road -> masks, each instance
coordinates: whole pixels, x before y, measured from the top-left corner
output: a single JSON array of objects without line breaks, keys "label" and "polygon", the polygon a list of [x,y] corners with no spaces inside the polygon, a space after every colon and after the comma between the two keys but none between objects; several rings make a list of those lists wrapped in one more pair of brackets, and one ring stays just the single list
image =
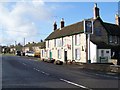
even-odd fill
[{"label": "road", "polygon": [[2,56],[2,88],[47,88],[51,89],[60,88],[77,88],[85,90],[89,90],[104,89],[106,90],[106,87],[108,90],[112,89],[113,90],[119,90],[118,88],[119,86],[118,75],[114,74],[115,73],[110,73],[96,72],[88,70],[81,69],[78,65],[57,65],[50,63],[44,62],[39,60],[33,59],[17,56]]}]

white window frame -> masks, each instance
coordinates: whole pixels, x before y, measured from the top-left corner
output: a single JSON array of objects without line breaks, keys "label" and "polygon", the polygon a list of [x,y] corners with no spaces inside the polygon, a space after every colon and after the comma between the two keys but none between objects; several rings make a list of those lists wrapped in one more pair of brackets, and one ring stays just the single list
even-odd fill
[{"label": "white window frame", "polygon": [[42,50],[42,57],[44,57],[44,50]]},{"label": "white window frame", "polygon": [[101,57],[104,57],[104,50],[101,50]]},{"label": "white window frame", "polygon": [[58,40],[57,38],[57,47],[61,47],[62,45],[62,41],[60,37]]},{"label": "white window frame", "polygon": [[80,34],[76,34],[78,35],[75,35],[75,45],[80,45]]},{"label": "white window frame", "polygon": [[54,39],[54,45],[56,48],[56,39]]},{"label": "white window frame", "polygon": [[63,40],[64,40],[62,37],[62,47],[64,44]]},{"label": "white window frame", "polygon": [[62,59],[61,58],[62,53],[60,49],[58,51],[58,59]]},{"label": "white window frame", "polygon": [[76,48],[75,51],[75,58],[76,60],[80,60],[80,55],[81,57],[80,52],[80,48]]},{"label": "white window frame", "polygon": [[48,45],[48,49],[50,47],[50,43],[48,39],[47,47]]}]

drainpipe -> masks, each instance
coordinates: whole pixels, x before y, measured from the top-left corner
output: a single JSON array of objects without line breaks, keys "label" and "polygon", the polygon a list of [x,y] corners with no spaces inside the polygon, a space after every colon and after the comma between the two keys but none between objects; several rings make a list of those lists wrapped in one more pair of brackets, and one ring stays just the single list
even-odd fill
[{"label": "drainpipe", "polygon": [[73,40],[73,34],[72,36],[72,60],[74,60],[74,40],[73,42],[74,38]]}]

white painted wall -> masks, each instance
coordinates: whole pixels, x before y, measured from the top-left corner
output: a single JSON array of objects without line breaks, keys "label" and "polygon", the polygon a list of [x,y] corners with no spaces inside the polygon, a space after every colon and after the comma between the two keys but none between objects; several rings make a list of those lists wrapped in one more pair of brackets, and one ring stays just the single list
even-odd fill
[{"label": "white painted wall", "polygon": [[[75,60],[77,62],[81,62],[85,63],[86,61],[86,36],[83,32],[81,35],[80,33],[80,45],[75,45],[75,35],[71,36],[69,36],[63,37],[63,43],[64,44],[60,45],[58,43],[60,40],[62,43],[62,38],[57,38],[56,41],[56,46],[55,48],[54,42],[55,40],[54,39],[50,40],[49,41],[49,48],[48,45],[48,41],[46,41],[46,49],[47,53],[46,54],[47,58],[49,58],[49,53],[51,50],[52,54],[52,58],[57,59],[55,60],[60,60],[64,62],[64,52],[67,51],[67,59],[70,60]],[[80,49],[80,59],[78,60],[75,59],[75,49],[78,48]],[[58,58],[58,50],[61,50],[61,58]],[[67,45],[70,45],[70,48],[67,47]],[[82,50],[82,46],[83,48],[85,50]]]},{"label": "white painted wall", "polygon": [[[103,50],[104,54],[103,58],[104,57],[107,57],[108,58],[108,62],[107,62],[103,60],[100,62],[105,63],[112,62],[111,59],[111,49],[102,49],[98,49],[98,60],[100,56],[101,58],[102,54],[101,51]],[[107,53],[108,52],[110,53]]]},{"label": "white painted wall", "polygon": [[96,44],[95,44],[90,41],[90,55],[91,63],[96,63],[97,61],[97,48]]},{"label": "white painted wall", "polygon": [[[81,35],[80,38],[80,47],[81,53],[80,51],[81,57],[80,62],[85,63],[86,63],[86,34],[82,33],[83,34],[79,34]],[[83,46],[83,51],[82,49]]]},{"label": "white painted wall", "polygon": [[23,46],[22,51],[26,50],[25,51],[25,52],[29,51],[29,47],[25,47],[25,50]]},{"label": "white painted wall", "polygon": [[[49,58],[49,53],[51,50],[52,54],[52,58],[54,58],[56,60],[60,60],[64,62],[64,52],[67,51],[67,59],[70,60],[75,60],[77,62],[79,62],[86,63],[87,59],[86,61],[86,34],[82,33],[81,35],[80,33],[80,45],[75,45],[75,35],[63,37],[63,45],[61,46],[57,44],[57,39],[56,42],[56,46],[55,48],[54,42],[55,40],[54,39],[50,40],[49,39],[49,44],[50,44],[48,48],[48,41],[46,41],[46,50],[44,50],[48,52],[45,52],[44,58],[47,58],[45,57]],[[104,56],[107,57],[108,57],[108,62],[111,62],[111,50],[109,49],[97,49],[97,45],[93,44],[95,43],[90,42],[90,53],[91,53],[90,55],[91,63],[95,63],[100,61],[98,60],[101,55],[101,50],[104,50],[104,52],[109,51],[109,53],[105,53]],[[78,60],[76,60],[75,56],[75,49],[78,48],[80,49],[80,59]],[[61,50],[61,58],[58,58],[58,50]],[[71,48],[69,48],[68,49],[67,44],[69,44]],[[58,39],[62,41],[62,38],[58,38]]]}]

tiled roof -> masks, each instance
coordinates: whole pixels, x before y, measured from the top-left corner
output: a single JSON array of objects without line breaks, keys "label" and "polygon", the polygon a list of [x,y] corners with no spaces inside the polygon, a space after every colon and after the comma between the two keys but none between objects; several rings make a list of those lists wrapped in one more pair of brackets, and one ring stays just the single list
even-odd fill
[{"label": "tiled roof", "polygon": [[109,34],[114,35],[120,36],[120,26],[114,24],[103,22],[103,25],[108,32]]},{"label": "tiled roof", "polygon": [[30,47],[35,45],[37,43],[29,43],[31,44],[26,44],[25,47]]},{"label": "tiled roof", "polygon": [[104,42],[95,41],[91,40],[92,43],[96,44],[98,49],[110,49],[118,51],[120,50],[120,45],[115,46],[111,45],[109,45]]},{"label": "tiled roof", "polygon": [[[45,40],[48,40],[62,37],[66,36],[75,35],[73,34],[83,33],[84,32],[83,21],[79,22],[78,22],[74,24],[66,26],[61,29],[60,28],[52,32]],[[99,16],[97,19],[95,19],[91,18],[86,20],[93,20],[95,22],[97,20],[99,20],[108,33],[112,35],[116,35],[120,36],[120,26],[117,25],[104,22],[102,20]]]},{"label": "tiled roof", "polygon": [[98,49],[111,49],[111,45],[109,45],[104,42],[99,41],[95,41],[91,40],[92,43],[96,44]]},{"label": "tiled roof", "polygon": [[66,36],[75,35],[73,34],[83,33],[84,32],[83,25],[83,20],[82,22],[78,22],[74,24],[67,26],[64,27],[60,29],[60,28],[52,32],[45,40],[50,40],[51,39],[58,38]]},{"label": "tiled roof", "polygon": [[45,42],[39,42],[35,44],[34,47],[40,46],[41,48],[45,48]]},{"label": "tiled roof", "polygon": [[25,47],[33,47],[40,46],[41,48],[45,48],[45,42],[37,42],[39,43],[34,43],[26,44]]}]

